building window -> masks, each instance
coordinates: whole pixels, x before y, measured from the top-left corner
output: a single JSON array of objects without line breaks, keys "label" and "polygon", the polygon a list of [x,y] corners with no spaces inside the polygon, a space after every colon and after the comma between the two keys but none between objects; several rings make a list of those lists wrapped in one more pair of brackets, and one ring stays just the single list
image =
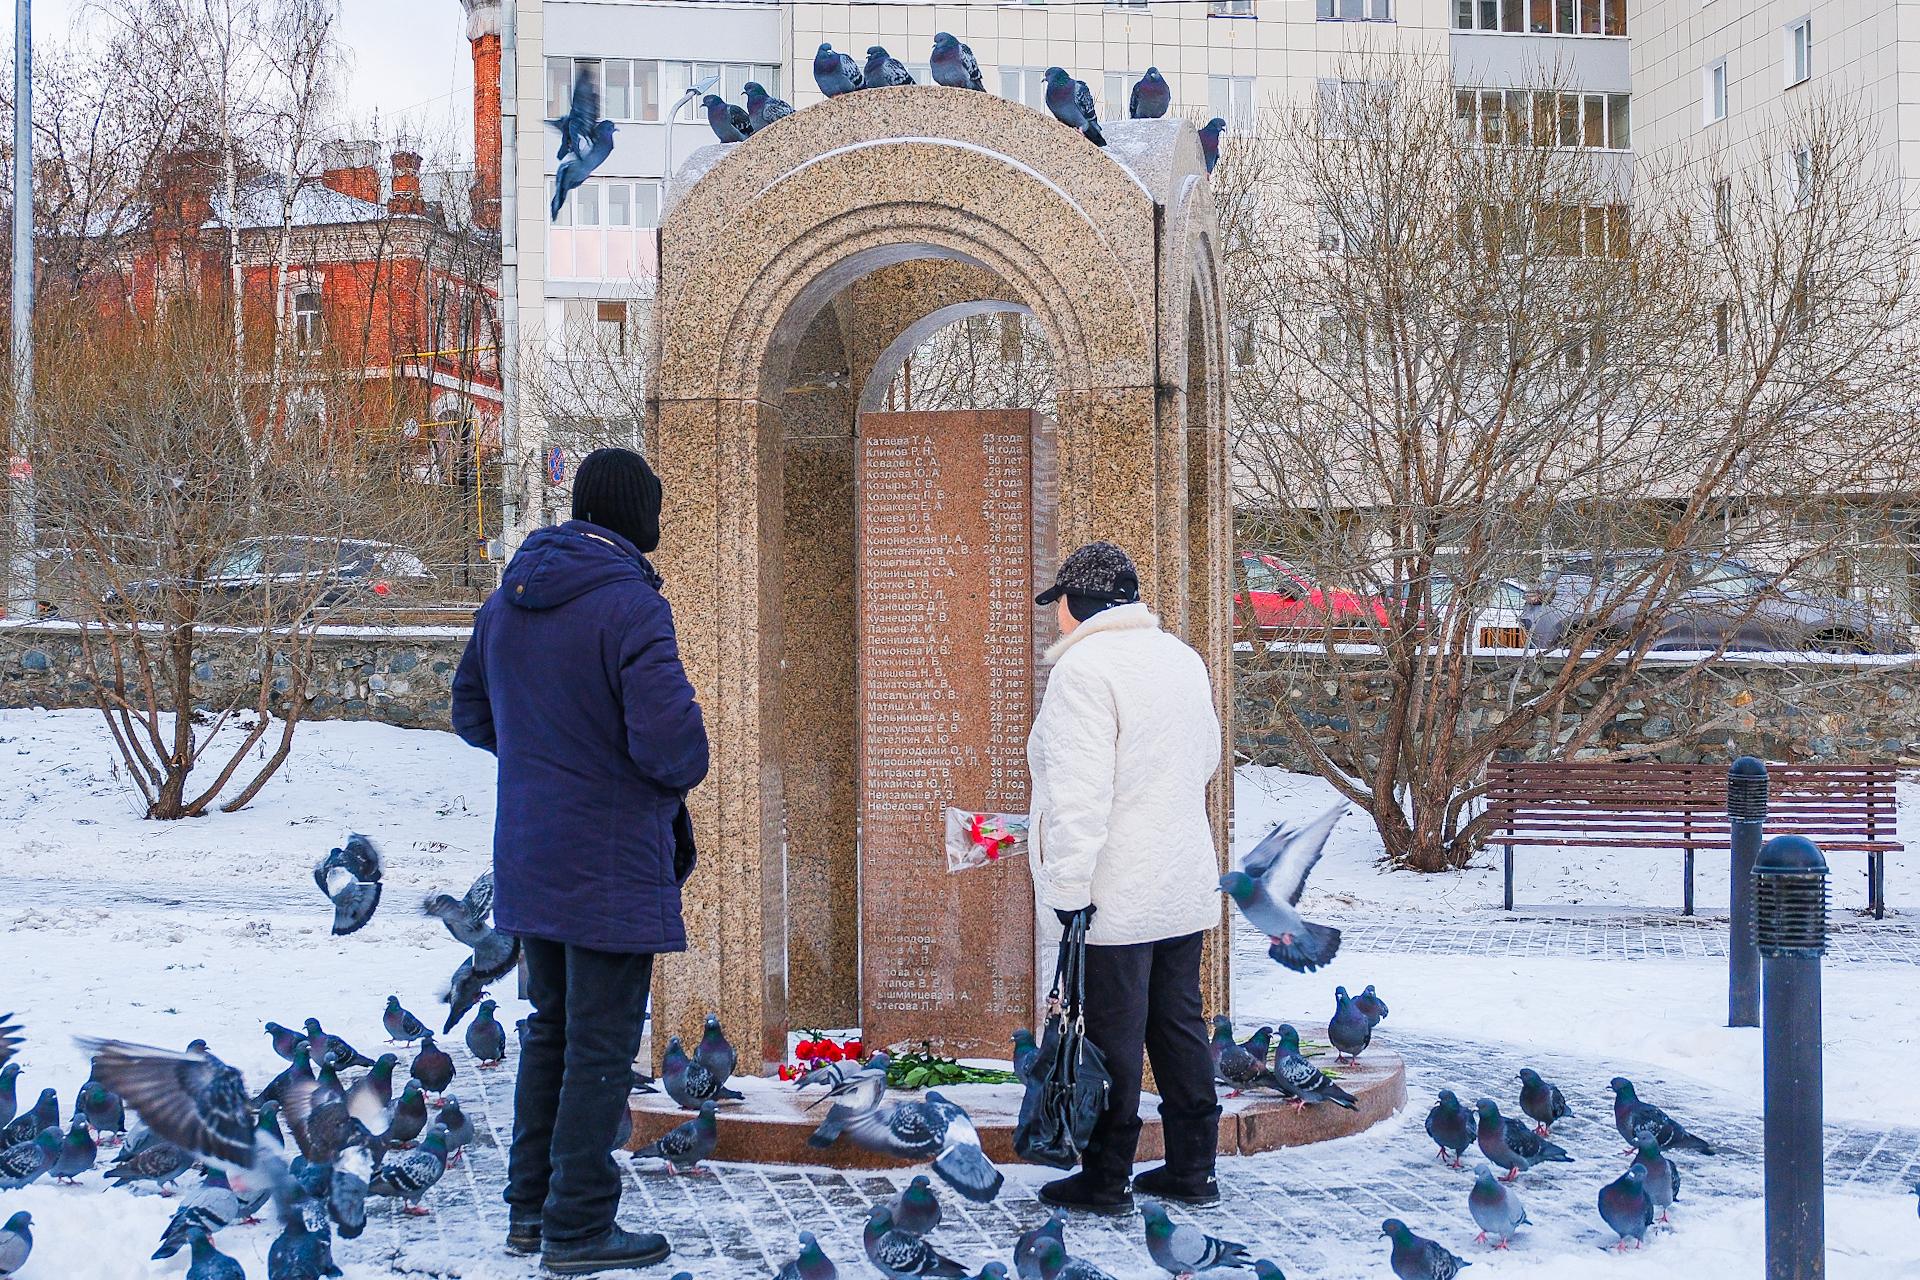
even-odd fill
[{"label": "building window", "polygon": [[1806,82],[1812,76],[1812,26],[1810,17],[1805,17],[1791,24],[1785,29],[1786,51],[1785,56],[1786,86],[1790,87]]},{"label": "building window", "polygon": [[1148,0],[1106,0],[1107,7],[1126,8],[1148,8]]},{"label": "building window", "polygon": [[1631,146],[1630,95],[1563,93],[1517,89],[1466,89],[1456,90],[1456,113],[1467,137],[1485,142],[1572,148],[1625,150]]},{"label": "building window", "polygon": [[[1627,35],[1627,0],[1454,0],[1453,23],[1454,29],[1490,32],[1617,37]],[[1323,17],[1328,0],[1319,0]]]},{"label": "building window", "polygon": [[628,355],[628,304],[623,301],[601,301],[596,303],[595,334],[599,349],[611,354]]},{"label": "building window", "polygon": [[317,289],[302,289],[293,294],[292,305],[293,339],[295,348],[302,351],[316,351],[323,345],[324,337],[321,310],[321,295]]},{"label": "building window", "polygon": [[1208,76],[1209,105],[1213,115],[1225,119],[1231,132],[1244,133],[1252,129],[1255,117],[1255,82],[1252,77]]},{"label": "building window", "polygon": [[1317,19],[1324,21],[1393,21],[1392,0],[1317,0]]},{"label": "building window", "polygon": [[1045,88],[1044,69],[1032,67],[1002,67],[1000,71],[1001,83],[1001,96],[1011,101],[1020,102],[1040,110],[1045,110],[1044,92]]},{"label": "building window", "polygon": [[1534,232],[1553,253],[1565,256],[1626,258],[1630,250],[1630,232],[1627,205],[1583,206],[1544,202],[1534,206]]},{"label": "building window", "polygon": [[1130,100],[1133,87],[1141,77],[1141,73],[1129,71],[1107,71],[1104,76],[1104,96],[1102,111],[1105,118],[1118,120],[1128,118]]},{"label": "building window", "polygon": [[1788,158],[1788,178],[1793,206],[1797,209],[1806,207],[1813,198],[1816,168],[1811,148],[1802,147],[1791,152]]},{"label": "building window", "polygon": [[671,105],[688,87],[714,76],[719,80],[711,90],[732,101],[740,101],[747,81],[757,81],[776,97],[779,93],[779,67],[773,64],[701,63],[648,59],[548,57],[547,62],[547,115],[556,118],[569,113],[575,78],[583,75],[600,95],[602,117],[613,121],[652,122],[662,119],[663,104]]},{"label": "building window", "polygon": [[1730,178],[1721,178],[1714,183],[1712,192],[1713,210],[1713,225],[1716,239],[1727,242],[1732,236],[1733,206],[1732,182]]},{"label": "building window", "polygon": [[577,189],[573,199],[563,206],[560,216],[552,223],[556,227],[605,227],[649,229],[658,226],[661,179],[592,179]]},{"label": "building window", "polygon": [[1209,0],[1208,13],[1210,17],[1235,18],[1252,18],[1256,16],[1254,9],[1254,0]]},{"label": "building window", "polygon": [[1710,124],[1725,120],[1728,108],[1728,77],[1726,60],[1722,59],[1705,68],[1703,75],[1703,123]]}]

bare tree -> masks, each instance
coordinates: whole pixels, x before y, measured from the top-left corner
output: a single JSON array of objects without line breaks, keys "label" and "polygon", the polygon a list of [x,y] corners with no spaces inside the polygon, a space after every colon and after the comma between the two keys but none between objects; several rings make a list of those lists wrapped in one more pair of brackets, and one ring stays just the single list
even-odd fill
[{"label": "bare tree", "polygon": [[[1676,692],[1701,670],[1647,662],[1661,648],[1782,647],[1898,643],[1900,627],[1836,601],[1825,629],[1798,618],[1794,576],[1832,548],[1816,518],[1842,503],[1884,508],[1912,492],[1920,439],[1915,429],[1913,238],[1858,116],[1830,102],[1781,122],[1793,168],[1753,157],[1683,158],[1633,174],[1561,132],[1568,101],[1551,82],[1509,95],[1456,92],[1443,68],[1343,71],[1340,89],[1233,147],[1215,178],[1223,211],[1234,344],[1235,461],[1245,534],[1277,559],[1243,562],[1286,607],[1260,632],[1256,594],[1240,619],[1260,651],[1243,674],[1261,732],[1285,737],[1343,796],[1370,813],[1394,862],[1423,871],[1463,865],[1477,841],[1484,768],[1497,755],[1533,749],[1543,729],[1558,756],[1608,754],[1608,729],[1629,699]],[[1520,595],[1532,629],[1515,633]]]}]

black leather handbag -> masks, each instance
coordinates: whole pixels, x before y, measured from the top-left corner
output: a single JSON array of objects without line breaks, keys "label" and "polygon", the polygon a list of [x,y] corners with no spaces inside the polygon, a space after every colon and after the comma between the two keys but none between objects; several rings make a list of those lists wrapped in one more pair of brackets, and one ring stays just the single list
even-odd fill
[{"label": "black leather handbag", "polygon": [[1096,1122],[1106,1107],[1112,1080],[1101,1051],[1084,1034],[1086,918],[1078,917],[1062,939],[1043,1037],[1027,1086],[1014,1137],[1014,1150],[1022,1160],[1063,1169],[1074,1168],[1086,1146]]}]

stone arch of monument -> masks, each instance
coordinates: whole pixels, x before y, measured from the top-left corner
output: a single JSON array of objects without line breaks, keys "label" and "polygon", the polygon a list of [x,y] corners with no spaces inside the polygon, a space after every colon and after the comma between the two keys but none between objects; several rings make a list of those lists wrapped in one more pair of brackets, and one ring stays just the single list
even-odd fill
[{"label": "stone arch of monument", "polygon": [[[676,615],[683,657],[707,713],[714,769],[691,799],[702,862],[686,896],[690,952],[661,966],[656,1026],[686,1036],[716,1009],[748,1062],[783,1058],[788,1028],[866,1025],[875,987],[911,970],[930,1008],[966,1020],[976,994],[948,980],[985,941],[946,935],[990,929],[1026,981],[990,1011],[1031,1010],[1032,901],[1006,866],[949,877],[931,825],[922,848],[928,884],[875,873],[872,811],[862,808],[884,733],[861,698],[874,674],[871,513],[885,496],[899,519],[914,519],[914,503],[882,492],[872,450],[907,439],[975,466],[981,439],[1021,489],[1012,501],[1033,537],[995,572],[1023,574],[1019,583],[961,584],[1004,632],[1034,630],[1013,688],[1025,715],[1044,677],[1036,658],[1052,624],[1031,618],[1032,581],[1050,579],[1055,553],[1100,536],[1126,547],[1140,567],[1144,598],[1209,661],[1230,746],[1229,516],[1224,445],[1227,365],[1214,210],[1195,130],[1184,120],[1115,122],[1101,150],[1037,111],[983,93],[914,87],[866,91],[811,106],[741,143],[700,149],[671,181],[660,246],[646,442],[668,494],[659,562]],[[900,362],[933,332],[965,315],[1029,313],[1047,337],[1058,387],[1053,402],[1021,416],[879,414]],[[881,958],[873,930],[927,912],[913,951]],[[1213,947],[1206,978],[1213,1007],[1227,1003],[1224,949]],[[1232,779],[1224,770],[1213,801],[1223,861]],[[952,736],[983,692],[954,683]],[[965,909],[940,897],[968,876]],[[972,758],[989,748],[961,740],[941,747]],[[1002,756],[1019,745],[1001,723]]]}]

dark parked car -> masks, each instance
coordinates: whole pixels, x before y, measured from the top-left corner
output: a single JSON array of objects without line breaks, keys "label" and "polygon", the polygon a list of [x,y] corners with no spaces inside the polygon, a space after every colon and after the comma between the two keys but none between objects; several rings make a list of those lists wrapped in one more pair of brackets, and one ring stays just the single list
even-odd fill
[{"label": "dark parked car", "polygon": [[373,541],[296,536],[277,536],[240,540],[215,557],[205,577],[193,583],[180,579],[149,579],[129,591],[153,596],[172,590],[197,589],[216,613],[222,601],[245,605],[250,610],[268,604],[276,616],[285,617],[349,606],[370,606],[420,594],[431,587],[436,579],[417,555],[399,546]]},{"label": "dark parked car", "polygon": [[1853,653],[1914,651],[1906,625],[1856,600],[1813,594],[1782,586],[1777,578],[1732,558],[1694,555],[1683,560],[1656,599],[1649,578],[1661,559],[1659,552],[1568,559],[1530,596],[1520,618],[1536,647],[1561,648],[1571,632],[1587,631],[1597,643],[1634,635],[1643,624],[1657,627],[1653,649],[1715,649],[1724,642],[1728,650],[1812,650]]}]

